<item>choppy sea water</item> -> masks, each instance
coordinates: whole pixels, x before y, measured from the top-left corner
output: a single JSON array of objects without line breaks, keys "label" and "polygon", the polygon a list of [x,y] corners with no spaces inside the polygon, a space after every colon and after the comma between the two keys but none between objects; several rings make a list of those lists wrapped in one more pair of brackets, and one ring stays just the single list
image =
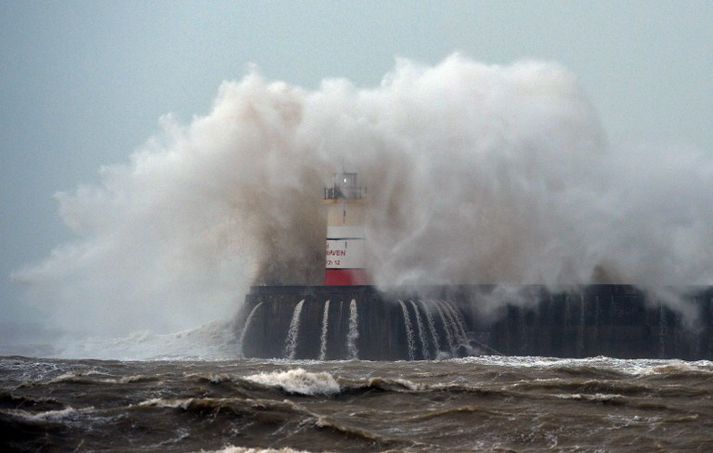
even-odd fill
[{"label": "choppy sea water", "polygon": [[244,451],[248,449],[289,449],[315,451],[395,451],[526,450],[553,449],[575,451],[676,450],[713,451],[713,361],[586,359],[482,356],[455,360],[411,362],[372,362],[358,361],[324,362],[244,360],[234,361],[139,361],[60,360],[0,357],[0,450],[37,451],[103,450],[128,451]]}]

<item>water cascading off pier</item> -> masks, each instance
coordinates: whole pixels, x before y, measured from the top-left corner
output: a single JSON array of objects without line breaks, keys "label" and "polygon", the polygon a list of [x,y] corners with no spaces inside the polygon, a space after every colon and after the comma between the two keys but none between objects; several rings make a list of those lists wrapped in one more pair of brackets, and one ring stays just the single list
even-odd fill
[{"label": "water cascading off pier", "polygon": [[[419,301],[411,299],[391,299],[370,286],[337,287],[315,286],[291,286],[287,287],[255,287],[247,299],[248,315],[242,327],[242,347],[244,355],[251,357],[332,360],[341,359],[397,360],[406,359],[430,359],[465,355],[474,352],[466,333],[470,329],[464,322],[462,316],[448,316],[440,314],[447,311],[448,302],[438,299]],[[448,338],[448,342],[442,343],[440,338]]]}]

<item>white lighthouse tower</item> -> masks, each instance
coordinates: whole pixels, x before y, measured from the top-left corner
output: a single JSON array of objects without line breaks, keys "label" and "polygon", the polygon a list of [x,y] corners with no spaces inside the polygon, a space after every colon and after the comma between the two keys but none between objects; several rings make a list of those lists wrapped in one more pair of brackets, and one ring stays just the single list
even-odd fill
[{"label": "white lighthouse tower", "polygon": [[358,185],[357,173],[335,173],[331,186],[324,188],[324,202],[327,209],[326,266],[325,280],[324,284],[328,286],[340,286],[363,285],[370,284],[365,267],[366,262],[365,247],[364,221],[366,188]]}]

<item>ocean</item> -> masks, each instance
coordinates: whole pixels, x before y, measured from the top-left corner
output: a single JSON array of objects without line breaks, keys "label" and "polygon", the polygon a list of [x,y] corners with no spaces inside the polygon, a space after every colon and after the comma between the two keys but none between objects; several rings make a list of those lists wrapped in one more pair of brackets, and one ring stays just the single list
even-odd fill
[{"label": "ocean", "polygon": [[20,357],[0,357],[0,451],[149,451],[172,452],[197,451],[452,451],[483,450],[526,451],[548,449],[571,451],[641,451],[664,450],[713,451],[713,361],[627,360],[602,357],[583,359],[561,359],[537,357],[478,356],[452,360],[396,362],[247,360],[213,361],[119,361],[40,359]]}]

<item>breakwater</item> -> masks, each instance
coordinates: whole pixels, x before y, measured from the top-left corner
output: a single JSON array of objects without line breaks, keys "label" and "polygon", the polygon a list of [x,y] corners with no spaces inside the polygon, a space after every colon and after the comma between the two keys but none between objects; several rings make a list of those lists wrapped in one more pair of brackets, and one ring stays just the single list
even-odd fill
[{"label": "breakwater", "polygon": [[255,286],[247,296],[238,326],[244,355],[248,357],[310,359],[420,360],[481,354],[530,355],[564,357],[588,357],[601,355],[623,358],[671,358],[692,359],[713,358],[713,288],[692,289],[682,300],[695,315],[688,319],[635,287],[628,285],[588,285],[553,293],[540,286],[524,286],[506,289],[485,285],[463,285],[459,286],[423,287],[385,293],[371,286],[332,287],[322,286]]}]

